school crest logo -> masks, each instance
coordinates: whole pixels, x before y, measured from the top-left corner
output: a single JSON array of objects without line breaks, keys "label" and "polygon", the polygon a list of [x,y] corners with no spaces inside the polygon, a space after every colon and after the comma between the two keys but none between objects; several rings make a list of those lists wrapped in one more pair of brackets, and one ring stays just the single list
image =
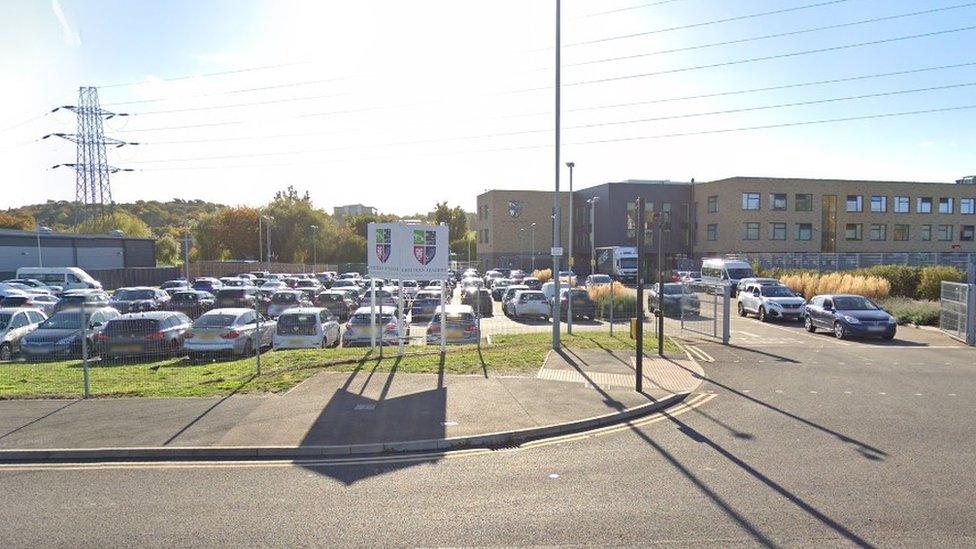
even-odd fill
[{"label": "school crest logo", "polygon": [[422,265],[427,265],[432,261],[436,253],[436,231],[432,230],[421,230],[415,229],[413,232],[413,254],[416,260]]},{"label": "school crest logo", "polygon": [[509,201],[508,206],[508,211],[511,217],[515,219],[519,218],[522,212],[522,203],[519,201]]},{"label": "school crest logo", "polygon": [[391,229],[376,229],[375,246],[375,252],[377,257],[381,263],[385,263],[390,258],[392,245],[391,240]]}]

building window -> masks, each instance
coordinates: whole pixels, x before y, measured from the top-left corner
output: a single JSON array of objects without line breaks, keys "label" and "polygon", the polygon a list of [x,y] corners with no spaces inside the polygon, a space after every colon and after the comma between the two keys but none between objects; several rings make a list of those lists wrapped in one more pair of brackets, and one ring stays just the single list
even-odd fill
[{"label": "building window", "polygon": [[953,241],[953,225],[938,225],[938,241]]},{"label": "building window", "polygon": [[812,240],[812,235],[813,229],[812,224],[808,223],[799,223],[796,227],[796,240],[801,241],[808,241]]},{"label": "building window", "polygon": [[845,233],[845,239],[851,241],[858,241],[862,240],[862,224],[846,224]]},{"label": "building window", "polygon": [[771,210],[779,210],[777,211],[787,210],[787,193],[771,193],[770,198]]},{"label": "building window", "polygon": [[932,197],[917,197],[916,213],[925,214],[932,213]]},{"label": "building window", "polygon": [[770,238],[772,240],[786,240],[787,230],[787,223],[771,223]]},{"label": "building window", "polygon": [[742,193],[742,210],[760,210],[760,193]]},{"label": "building window", "polygon": [[708,213],[717,213],[718,207],[717,209],[718,195],[712,195],[707,198],[707,203]]},{"label": "building window", "polygon": [[932,226],[929,224],[925,224],[921,226],[921,237],[920,237],[922,241],[932,241]]},{"label": "building window", "polygon": [[795,194],[795,211],[812,211],[813,201],[813,194]]},{"label": "building window", "polygon": [[760,238],[761,224],[757,222],[750,222],[744,224],[744,229],[743,240],[759,240]]},{"label": "building window", "polygon": [[974,241],[974,236],[976,236],[976,226],[972,225],[962,225],[960,232],[960,241]]},{"label": "building window", "polygon": [[887,224],[872,224],[870,228],[870,232],[869,236],[871,241],[883,241],[887,239]]},{"label": "building window", "polygon": [[893,240],[898,241],[908,241],[910,238],[910,225],[906,224],[895,224],[893,234]]},{"label": "building window", "polygon": [[863,197],[860,195],[848,195],[846,199],[846,204],[845,211],[854,213],[863,212]]},{"label": "building window", "polygon": [[887,196],[871,196],[871,212],[878,213],[887,213]]},{"label": "building window", "polygon": [[671,208],[672,204],[669,202],[665,202],[661,204],[662,220],[665,221],[670,221],[671,217]]},{"label": "building window", "polygon": [[895,196],[894,199],[893,209],[894,213],[910,213],[910,201],[909,197],[903,196]]},{"label": "building window", "polygon": [[960,201],[960,214],[976,214],[976,199],[972,198],[962,198]]},{"label": "building window", "polygon": [[707,241],[717,241],[717,224],[707,224]]},{"label": "building window", "polygon": [[950,197],[944,197],[939,199],[939,214],[950,214],[954,213],[954,199]]}]

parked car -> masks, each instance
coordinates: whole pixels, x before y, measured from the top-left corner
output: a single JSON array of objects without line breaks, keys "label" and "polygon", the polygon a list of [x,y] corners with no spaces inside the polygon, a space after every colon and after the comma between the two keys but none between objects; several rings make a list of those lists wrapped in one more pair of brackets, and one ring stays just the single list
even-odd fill
[{"label": "parked car", "polygon": [[[83,348],[82,341],[82,313],[79,308],[57,312],[38,326],[35,330],[21,340],[21,355],[29,361],[76,357],[81,356]],[[83,313],[87,317],[86,336],[86,343],[89,356],[97,355],[97,348],[94,343],[94,339],[109,320],[116,318],[121,315],[116,309],[109,307],[100,307]]]},{"label": "parked car", "polygon": [[568,284],[570,286],[575,287],[577,284],[577,277],[573,271],[559,271],[559,280],[561,286]]},{"label": "parked car", "polygon": [[425,288],[435,290],[439,292],[442,286],[446,288],[446,297],[448,300],[453,299],[454,290],[454,286],[448,284],[444,281],[437,280],[433,280],[428,283]]},{"label": "parked car", "polygon": [[535,277],[523,277],[522,284],[526,286],[532,290],[541,290],[543,284],[541,280]]},{"label": "parked car", "polygon": [[54,309],[55,313],[70,309],[80,308],[83,304],[86,308],[93,310],[110,306],[110,301],[109,297],[104,291],[95,289],[87,290],[73,290],[63,293],[59,301],[55,304]]},{"label": "parked car", "polygon": [[522,290],[515,293],[509,302],[509,314],[513,319],[534,318],[541,318],[549,321],[551,315],[551,310],[550,305],[541,291],[537,290]]},{"label": "parked car", "polygon": [[210,277],[200,277],[195,279],[191,286],[195,290],[207,291],[208,292],[214,294],[222,287],[222,283],[218,279]]},{"label": "parked car", "polygon": [[700,301],[697,294],[687,291],[682,283],[664,283],[663,307],[659,294],[660,284],[652,284],[649,289],[649,294],[647,300],[647,307],[652,312],[663,311],[664,316],[697,316],[700,312]]},{"label": "parked car", "polygon": [[485,287],[492,288],[495,281],[505,277],[500,271],[494,270],[490,270],[485,272],[484,279]]},{"label": "parked car", "polygon": [[77,267],[19,267],[16,272],[16,278],[20,279],[27,278],[35,279],[47,285],[60,287],[62,291],[78,289],[102,289],[102,285],[85,271]]},{"label": "parked car", "polygon": [[170,300],[170,296],[165,290],[149,287],[132,287],[128,288],[121,288],[115,291],[110,299],[110,305],[118,310],[122,314],[133,312],[143,312],[164,309]]},{"label": "parked car", "polygon": [[172,356],[182,353],[184,338],[192,323],[191,319],[183,313],[174,311],[150,311],[124,314],[107,322],[104,327],[94,338],[99,353],[105,360],[142,356]]},{"label": "parked car", "polygon": [[805,307],[804,322],[807,331],[812,333],[819,329],[830,330],[839,340],[851,337],[877,337],[888,340],[893,339],[896,333],[897,325],[893,317],[869,299],[856,295],[831,294],[814,296]]},{"label": "parked car", "polygon": [[440,289],[423,289],[418,292],[415,298],[412,302],[410,310],[411,322],[417,322],[431,318],[441,303],[441,293]]},{"label": "parked car", "polygon": [[404,297],[406,299],[412,300],[420,290],[420,286],[416,280],[402,280],[401,287],[403,291]]},{"label": "parked car", "polygon": [[772,319],[801,320],[805,303],[804,299],[798,296],[787,287],[780,285],[766,285],[759,283],[751,283],[746,285],[739,290],[737,310],[739,315],[756,314],[760,321],[765,322]]},{"label": "parked car", "polygon": [[572,291],[572,310],[574,319],[579,318],[593,320],[595,319],[595,305],[591,299],[587,290],[579,288],[575,288],[571,290],[567,288],[560,289],[560,315],[563,320],[568,319],[569,303],[569,296]]},{"label": "parked car", "polygon": [[56,294],[61,292],[63,288],[59,286],[50,286],[39,280],[32,278],[16,278],[5,280],[1,283],[6,284],[14,283],[23,285],[28,287],[30,293],[39,293]]},{"label": "parked car", "polygon": [[[370,307],[359,307],[354,313],[345,326],[342,336],[342,347],[367,346],[371,344],[371,340],[373,336],[371,321]],[[375,335],[377,343],[383,345],[394,345],[398,343],[396,315],[395,307],[376,307],[375,312]],[[409,324],[405,324],[404,329],[404,335],[409,336]]]},{"label": "parked car", "polygon": [[283,282],[279,280],[273,279],[269,279],[260,286],[260,290],[273,292],[279,290],[287,289],[287,285]]},{"label": "parked car", "polygon": [[753,284],[770,285],[781,286],[782,284],[779,280],[774,278],[754,277],[748,277],[740,280],[734,289],[733,295],[736,295],[744,289],[748,285]]},{"label": "parked car", "polygon": [[329,310],[321,307],[303,307],[290,309],[281,314],[277,320],[277,325],[273,340],[273,346],[275,350],[284,349],[299,349],[337,347],[340,343],[340,328],[339,323]]},{"label": "parked car", "polygon": [[322,287],[321,283],[317,279],[311,278],[301,278],[296,281],[294,288],[297,289],[310,289],[313,291],[317,291]]},{"label": "parked car", "polygon": [[337,280],[358,280],[362,278],[361,274],[357,272],[345,272],[338,275]]},{"label": "parked car", "polygon": [[609,275],[603,274],[592,274],[588,275],[585,281],[585,286],[589,289],[600,286],[608,286],[612,284],[612,279]]},{"label": "parked car", "polygon": [[[540,289],[546,297],[546,298],[551,304],[555,296],[555,281],[549,281],[544,283],[543,283]],[[567,287],[561,284],[561,290]]]},{"label": "parked car", "polygon": [[360,288],[358,283],[356,280],[347,278],[343,279],[342,278],[334,280],[330,288],[334,290],[343,289],[355,289],[358,294]]},{"label": "parked car", "polygon": [[174,293],[168,305],[169,310],[180,312],[192,318],[196,318],[214,307],[216,303],[214,295],[208,292],[192,290],[187,290]]},{"label": "parked car", "polygon": [[[428,325],[426,333],[426,344],[431,345],[439,345],[441,340],[441,315],[445,314],[444,322],[445,326],[444,336],[446,344],[454,344],[477,343],[481,335],[475,310],[469,305],[446,305],[443,309],[437,308]],[[487,292],[487,288],[479,291]]]},{"label": "parked car", "polygon": [[214,306],[220,308],[255,308],[258,297],[259,290],[254,287],[230,287],[224,286],[215,293],[215,302]]},{"label": "parked car", "polygon": [[193,361],[204,357],[228,355],[250,356],[263,347],[272,345],[277,322],[265,318],[253,310],[244,308],[219,308],[206,312],[193,322],[191,328],[184,336],[184,349]]},{"label": "parked car", "polygon": [[190,285],[189,281],[182,279],[175,279],[166,281],[159,286],[159,288],[166,291],[172,295],[173,291],[178,291],[189,287]]},{"label": "parked car", "polygon": [[327,290],[325,291],[320,291],[313,302],[317,306],[322,307],[326,309],[341,322],[345,322],[349,316],[359,305],[344,292],[335,290]]},{"label": "parked car", "polygon": [[503,312],[506,316],[511,317],[510,302],[518,291],[529,290],[528,286],[520,284],[511,284],[506,288],[501,300]]},{"label": "parked car", "polygon": [[461,304],[471,306],[475,313],[482,317],[493,317],[493,300],[491,296],[491,292],[485,288],[476,288],[470,287],[465,289],[461,296]]},{"label": "parked car", "polygon": [[735,297],[738,289],[737,286],[739,281],[746,278],[752,278],[755,276],[749,262],[742,259],[730,258],[708,258],[702,260],[702,266],[701,270],[703,283],[715,286],[724,284],[730,286],[730,296]]},{"label": "parked car", "polygon": [[519,269],[515,269],[510,272],[509,277],[513,282],[518,284],[522,284],[523,280],[527,275],[524,271]]},{"label": "parked car", "polygon": [[55,296],[47,294],[29,294],[22,292],[17,293],[9,292],[5,292],[4,297],[0,298],[0,308],[27,308],[40,310],[46,315],[50,315],[54,313],[54,309],[60,300]]},{"label": "parked car", "polygon": [[222,277],[220,281],[222,285],[222,288],[238,288],[243,287],[254,286],[251,280],[238,277]]},{"label": "parked car", "polygon": [[[377,288],[375,291],[376,305],[379,306],[397,307],[397,300],[390,289],[383,289]],[[373,290],[367,290],[360,299],[358,305],[361,307],[369,307],[372,299],[373,294]]]},{"label": "parked car", "polygon": [[496,278],[493,282],[491,290],[491,296],[494,301],[501,301],[501,299],[505,289],[512,284],[511,279],[507,278]]},{"label": "parked car", "polygon": [[289,309],[299,307],[311,307],[313,302],[300,290],[279,290],[273,294],[268,305],[268,316],[274,318]]},{"label": "parked car", "polygon": [[37,310],[29,309],[7,308],[0,308],[0,361],[8,361],[21,352],[21,342],[23,338],[34,331],[47,319],[46,315]]}]

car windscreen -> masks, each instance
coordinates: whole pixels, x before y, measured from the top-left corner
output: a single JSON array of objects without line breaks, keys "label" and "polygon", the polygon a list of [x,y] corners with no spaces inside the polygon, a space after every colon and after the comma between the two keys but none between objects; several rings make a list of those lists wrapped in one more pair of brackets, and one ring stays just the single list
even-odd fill
[{"label": "car windscreen", "polygon": [[65,305],[76,304],[80,304],[86,302],[86,296],[82,295],[69,295],[62,297],[61,302]]},{"label": "car windscreen", "polygon": [[149,300],[155,297],[154,291],[150,290],[117,290],[114,294],[112,299],[118,301]]},{"label": "car windscreen", "polygon": [[584,290],[572,290],[572,296],[574,301],[578,301],[587,300],[589,296],[588,292]]},{"label": "car windscreen", "polygon": [[[355,314],[350,321],[351,324],[362,325],[370,325],[370,314]],[[383,315],[379,314],[375,314],[376,322],[377,326],[394,321],[393,320],[393,316],[388,314]]]},{"label": "car windscreen", "polygon": [[278,333],[285,334],[314,335],[316,331],[315,327],[319,318],[317,313],[289,314],[283,315],[278,318],[277,325]]},{"label": "car windscreen", "polygon": [[702,275],[700,271],[692,271],[687,274],[688,277],[696,279],[700,279]]},{"label": "car windscreen", "polygon": [[219,298],[229,298],[236,299],[245,297],[246,293],[244,289],[222,289],[217,292],[216,297]]},{"label": "car windscreen", "polygon": [[224,280],[222,282],[224,286],[239,287],[244,286],[245,284],[243,280]]},{"label": "car windscreen", "polygon": [[12,315],[9,313],[0,313],[0,329],[5,329],[10,322]]},{"label": "car windscreen", "polygon": [[39,329],[64,330],[76,330],[80,328],[81,324],[81,315],[75,311],[55,314],[39,326]]},{"label": "car windscreen", "polygon": [[664,295],[679,295],[683,293],[683,289],[682,285],[678,284],[664,284]]},{"label": "car windscreen", "polygon": [[730,279],[739,280],[743,278],[753,277],[755,275],[750,268],[726,268],[727,272],[730,278]]},{"label": "car windscreen", "polygon": [[869,300],[860,296],[846,296],[842,297],[835,297],[833,300],[835,310],[846,311],[871,310],[877,310],[878,308]]},{"label": "car windscreen", "polygon": [[342,300],[343,296],[339,294],[330,294],[324,293],[318,295],[318,300],[323,303],[327,302],[332,303],[337,302]]},{"label": "car windscreen", "polygon": [[633,269],[637,267],[637,262],[636,258],[621,258],[619,262],[621,268],[628,269]]},{"label": "car windscreen", "polygon": [[520,296],[522,300],[527,301],[545,301],[546,299],[543,293],[525,293]]},{"label": "car windscreen", "polygon": [[333,287],[352,287],[357,285],[353,280],[347,279],[336,280],[333,284]]},{"label": "car windscreen", "polygon": [[602,284],[610,284],[611,280],[610,276],[606,275],[594,275],[591,279],[591,283]]},{"label": "car windscreen", "polygon": [[199,297],[197,293],[193,292],[179,292],[173,295],[172,300],[178,302],[194,302],[198,301]]},{"label": "car windscreen", "polygon": [[11,296],[3,298],[0,302],[0,307],[18,307],[22,306],[28,302],[28,297],[24,296]]},{"label": "car windscreen", "polygon": [[154,332],[158,330],[158,321],[155,319],[141,318],[134,318],[130,319],[116,319],[108,322],[105,328],[105,333],[109,335],[142,335]]},{"label": "car windscreen", "polygon": [[286,304],[290,303],[294,303],[298,301],[298,294],[292,293],[277,293],[272,296],[271,301],[273,303]]},{"label": "car windscreen", "polygon": [[193,324],[193,328],[221,328],[229,326],[233,324],[237,317],[236,315],[220,314],[213,314],[207,315],[205,314],[196,320]]},{"label": "car windscreen", "polygon": [[794,297],[794,293],[787,288],[782,286],[763,286],[761,290],[761,295],[767,297]]}]

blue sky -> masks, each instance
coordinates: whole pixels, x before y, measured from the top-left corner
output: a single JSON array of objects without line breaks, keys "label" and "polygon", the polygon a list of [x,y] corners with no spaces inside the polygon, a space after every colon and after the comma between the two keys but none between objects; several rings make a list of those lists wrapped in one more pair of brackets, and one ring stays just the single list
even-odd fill
[{"label": "blue sky", "polygon": [[[32,119],[57,105],[74,103],[79,85],[98,85],[105,107],[134,116],[106,121],[107,134],[146,144],[109,151],[111,163],[139,170],[113,178],[115,200],[200,198],[234,204],[261,204],[288,183],[309,191],[321,207],[360,202],[405,214],[444,199],[474,209],[474,196],[488,188],[552,188],[553,0],[458,0],[330,2],[11,0],[0,5],[5,30],[0,33],[0,76],[7,84],[0,107],[0,151],[12,190],[0,195],[0,207],[74,197],[74,173],[47,167],[74,159],[72,144],[34,140],[52,131],[73,131],[73,115],[63,112]],[[681,0],[599,15],[594,13],[653,2],[563,0],[563,159],[576,161],[578,186],[623,179],[707,180],[737,175],[948,181],[976,172],[972,151],[974,109],[841,123],[651,139],[635,138],[976,105],[976,65],[821,85],[654,103],[650,101],[975,62],[973,30],[807,55],[696,70],[679,69],[976,26],[976,5],[782,37],[581,65],[576,63],[684,48],[964,5],[966,1],[849,0],[789,12],[666,31],[662,29],[820,3],[827,0]],[[689,115],[945,86],[954,88],[807,105],[698,116]],[[671,73],[586,84],[579,82],[675,70]],[[575,45],[637,32],[642,36]],[[626,107],[590,109],[619,103],[644,103]]]}]

